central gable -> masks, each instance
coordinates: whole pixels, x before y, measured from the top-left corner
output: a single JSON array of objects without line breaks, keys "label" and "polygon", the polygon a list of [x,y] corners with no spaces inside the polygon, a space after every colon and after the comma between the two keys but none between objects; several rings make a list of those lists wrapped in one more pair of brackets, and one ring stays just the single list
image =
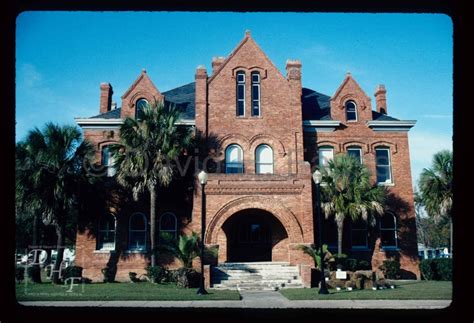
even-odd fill
[{"label": "central gable", "polygon": [[164,97],[156,87],[151,80],[145,70],[143,70],[139,76],[132,84],[126,92],[121,96],[122,102],[121,118],[130,117],[134,117],[136,112],[136,105],[138,101],[143,99],[151,104],[156,101],[161,101]]}]

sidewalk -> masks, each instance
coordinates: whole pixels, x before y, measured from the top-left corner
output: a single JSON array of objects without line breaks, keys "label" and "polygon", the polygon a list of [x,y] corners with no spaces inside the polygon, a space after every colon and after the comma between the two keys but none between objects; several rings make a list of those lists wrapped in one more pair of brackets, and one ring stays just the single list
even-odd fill
[{"label": "sidewalk", "polygon": [[238,301],[30,301],[20,302],[21,305],[28,306],[63,307],[123,307],[166,308],[238,308],[261,309],[330,309],[440,309],[448,307],[452,300],[311,300],[289,301],[278,292],[268,291],[241,291],[242,300]]}]

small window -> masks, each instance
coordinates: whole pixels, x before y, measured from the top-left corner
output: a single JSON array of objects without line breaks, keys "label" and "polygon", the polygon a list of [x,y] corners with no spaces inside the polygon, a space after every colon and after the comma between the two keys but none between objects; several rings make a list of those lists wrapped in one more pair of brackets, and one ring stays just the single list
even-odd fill
[{"label": "small window", "polygon": [[390,153],[390,149],[386,148],[375,148],[376,156],[376,169],[377,183],[382,184],[387,184],[392,183],[391,168]]},{"label": "small window", "polygon": [[380,219],[381,242],[382,247],[387,248],[397,248],[398,243],[397,240],[397,221],[395,215],[391,213],[387,213]]},{"label": "small window", "polygon": [[338,238],[337,225],[333,218],[328,218],[330,219],[324,219],[323,226],[323,243],[328,245],[328,248],[332,249],[336,249],[338,245],[338,241],[337,240]]},{"label": "small window", "polygon": [[99,220],[99,226],[97,244],[97,250],[115,250],[115,230],[116,224],[114,216],[107,214],[109,215],[102,216]]},{"label": "small window", "polygon": [[128,249],[135,251],[141,251],[146,250],[147,221],[145,215],[141,213],[134,213],[129,220],[129,244]]},{"label": "small window", "polygon": [[237,75],[236,81],[237,79],[237,90],[236,88],[237,106],[236,115],[239,116],[244,116],[245,114],[245,72],[241,71],[238,71],[236,77]]},{"label": "small window", "polygon": [[347,149],[347,154],[352,157],[356,159],[361,165],[362,163],[362,152],[360,147],[351,147]]},{"label": "small window", "polygon": [[137,120],[141,120],[143,115],[143,111],[146,106],[148,105],[148,101],[146,99],[142,98],[136,101],[136,109],[135,114],[136,112],[136,118]]},{"label": "small window", "polygon": [[257,72],[252,72],[251,77],[252,75],[252,93],[251,91],[252,97],[252,116],[260,116],[260,74]]},{"label": "small window", "polygon": [[161,243],[165,240],[170,238],[175,239],[177,238],[177,220],[176,216],[172,213],[171,212],[167,212],[163,214],[162,214],[160,218],[159,226],[160,242]]},{"label": "small window", "polygon": [[272,174],[273,172],[273,152],[271,147],[267,145],[261,145],[256,148],[256,173],[259,174]]},{"label": "small window", "polygon": [[226,173],[230,174],[239,173],[243,173],[244,170],[243,165],[243,152],[241,147],[237,145],[233,144],[227,147],[225,156]]},{"label": "small window", "polygon": [[352,223],[351,232],[351,236],[352,248],[357,249],[364,249],[368,248],[368,237],[367,222],[362,220],[358,220]]},{"label": "small window", "polygon": [[323,168],[327,167],[330,160],[333,160],[334,155],[332,147],[323,147],[319,148],[319,165],[322,169]]},{"label": "small window", "polygon": [[354,101],[347,101],[345,105],[346,111],[346,117],[347,121],[357,121],[357,110],[356,105]]},{"label": "small window", "polygon": [[105,174],[106,172],[107,177],[113,177],[116,173],[116,169],[114,165],[115,161],[112,155],[112,153],[109,145],[102,147],[102,151],[101,155],[102,160],[102,164],[105,169]]}]

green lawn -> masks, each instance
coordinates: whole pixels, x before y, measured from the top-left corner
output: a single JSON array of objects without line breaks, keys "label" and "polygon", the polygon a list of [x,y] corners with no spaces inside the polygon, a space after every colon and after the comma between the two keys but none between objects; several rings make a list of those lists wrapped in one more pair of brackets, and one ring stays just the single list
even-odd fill
[{"label": "green lawn", "polygon": [[358,290],[348,291],[343,289],[339,292],[334,289],[329,289],[330,295],[319,295],[317,288],[293,289],[282,289],[280,293],[290,300],[319,300],[358,299],[452,299],[452,283],[449,281],[409,281],[400,282],[394,281],[395,289],[374,290]]},{"label": "green lawn", "polygon": [[54,285],[49,282],[38,284],[24,283],[16,285],[16,296],[18,301],[52,301],[81,300],[85,301],[92,300],[193,300],[240,300],[240,295],[237,291],[213,290],[208,290],[209,294],[204,296],[196,295],[197,288],[189,289],[183,288],[179,288],[174,285],[157,285],[145,282],[132,284],[133,283],[97,283],[80,285],[73,288],[73,292],[65,292],[70,288],[63,285]]}]

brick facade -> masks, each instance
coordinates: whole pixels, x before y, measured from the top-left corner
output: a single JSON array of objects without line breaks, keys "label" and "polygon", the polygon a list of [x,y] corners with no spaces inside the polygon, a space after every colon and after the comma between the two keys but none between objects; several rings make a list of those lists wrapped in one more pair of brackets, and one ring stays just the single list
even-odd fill
[{"label": "brick facade", "polygon": [[[84,130],[85,137],[96,147],[99,162],[101,149],[107,144],[118,141],[120,120],[126,117],[134,117],[137,100],[143,98],[150,102],[175,98],[177,94],[191,88],[194,118],[187,123],[194,124],[196,131],[208,139],[209,155],[214,167],[206,186],[206,245],[218,248],[218,262],[229,261],[235,252],[230,238],[237,215],[250,212],[258,218],[258,211],[270,215],[272,222],[267,242],[272,245],[268,260],[289,262],[300,267],[305,286],[310,286],[312,259],[296,248],[300,244],[311,244],[318,235],[313,229],[313,191],[311,175],[318,162],[318,146],[332,147],[335,153],[343,153],[351,146],[360,146],[364,163],[371,171],[375,182],[375,149],[380,146],[390,148],[392,182],[389,187],[391,197],[386,207],[396,214],[399,234],[397,248],[388,249],[381,246],[380,232],[375,228],[369,230],[371,245],[366,250],[352,252],[345,236],[344,251],[371,260],[373,270],[377,270],[383,260],[391,256],[399,260],[408,277],[419,278],[415,219],[407,131],[407,123],[387,116],[386,91],[382,85],[376,89],[376,111],[372,111],[371,100],[349,73],[327,104],[328,113],[322,117],[305,117],[305,108],[315,112],[317,107],[308,106],[304,98],[306,94],[301,82],[302,64],[296,60],[287,60],[285,76],[278,70],[247,32],[244,38],[227,58],[217,57],[212,60],[212,70],[210,76],[202,65],[196,69],[194,87],[184,86],[178,90],[160,93],[144,70],[122,97],[121,111],[111,109],[112,88],[109,83],[101,85],[100,116],[76,121]],[[117,235],[117,242],[126,252],[96,251],[96,239],[93,232],[85,231],[77,234],[77,261],[88,277],[98,281],[102,276],[100,271],[112,258],[116,258],[118,280],[128,280],[128,271],[143,273],[148,260],[143,253],[126,253],[127,243],[118,241],[127,239],[126,235]],[[179,233],[201,232],[201,195],[200,184],[191,180],[177,199],[159,199],[157,215],[170,210],[177,216]],[[243,154],[243,174],[227,174],[225,168],[226,148],[232,144],[241,146]],[[268,145],[273,153],[273,174],[256,174],[256,148],[263,144]],[[237,73],[245,73],[245,111],[240,117],[236,112],[237,93]],[[252,116],[252,74],[259,72],[260,115]],[[353,100],[357,108],[357,121],[346,121],[345,102]],[[124,224],[133,209],[129,204],[121,214]],[[161,262],[170,267],[180,266],[177,261],[170,260]],[[146,201],[140,206],[146,215]],[[126,223],[121,230],[128,231]],[[344,230],[350,233],[350,224]]]}]

